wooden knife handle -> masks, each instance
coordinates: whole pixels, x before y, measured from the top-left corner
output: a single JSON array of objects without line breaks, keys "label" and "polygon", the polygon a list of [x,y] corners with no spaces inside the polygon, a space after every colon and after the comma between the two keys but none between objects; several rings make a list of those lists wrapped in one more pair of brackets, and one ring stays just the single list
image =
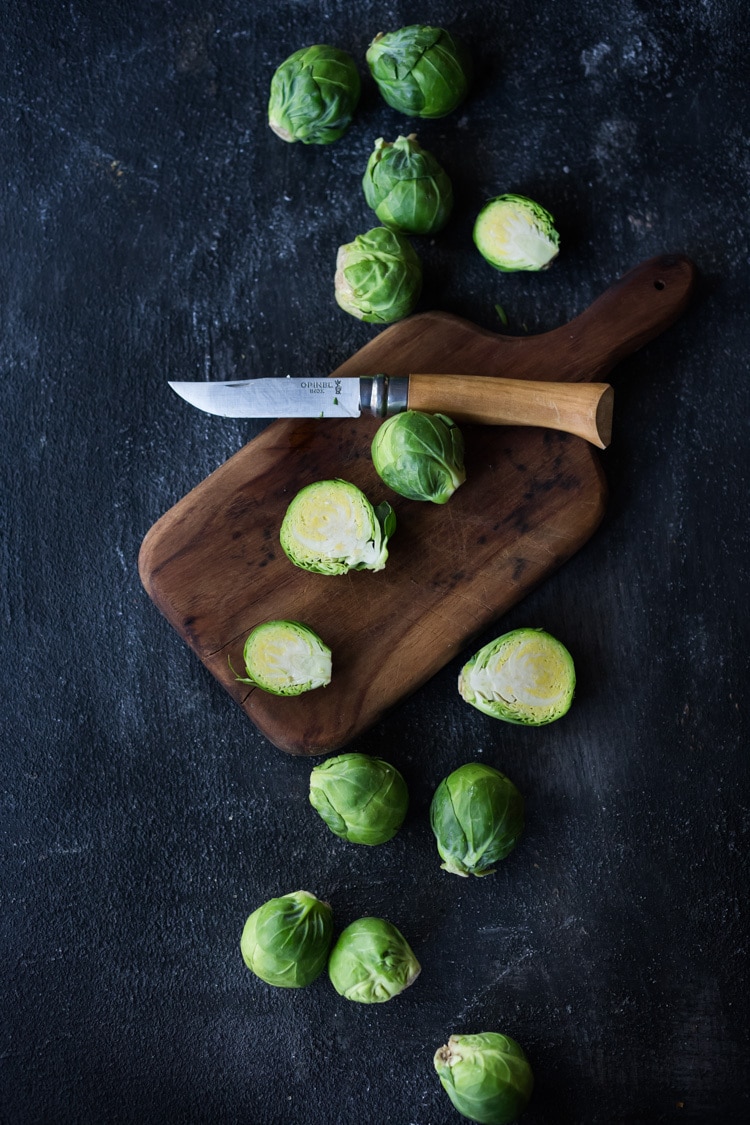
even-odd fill
[{"label": "wooden knife handle", "polygon": [[565,383],[444,374],[413,374],[409,376],[408,408],[430,413],[443,412],[457,422],[507,425],[538,426],[570,433],[581,437],[600,448],[606,448],[611,439],[614,392],[610,385],[602,383]]}]

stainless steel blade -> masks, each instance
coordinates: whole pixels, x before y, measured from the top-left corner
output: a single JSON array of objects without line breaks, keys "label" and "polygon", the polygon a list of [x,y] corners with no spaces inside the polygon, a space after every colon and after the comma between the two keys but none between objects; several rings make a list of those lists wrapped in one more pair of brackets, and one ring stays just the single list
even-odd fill
[{"label": "stainless steel blade", "polygon": [[231,382],[198,381],[182,382],[170,381],[169,386],[188,403],[210,414],[235,418],[327,418],[358,417],[360,413],[360,382],[358,378],[260,378],[250,380]]}]

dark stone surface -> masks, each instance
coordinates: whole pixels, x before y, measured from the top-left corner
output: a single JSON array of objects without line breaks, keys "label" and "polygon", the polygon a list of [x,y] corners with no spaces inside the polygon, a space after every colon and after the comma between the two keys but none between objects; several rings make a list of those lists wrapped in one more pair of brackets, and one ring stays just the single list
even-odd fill
[{"label": "dark stone surface", "polygon": [[[432,1055],[453,1031],[506,1030],[527,1047],[538,1080],[528,1125],[648,1125],[662,1121],[730,1125],[748,1120],[747,948],[748,356],[750,149],[747,12],[741,1],[481,3],[216,2],[8,4],[0,44],[0,251],[2,255],[0,601],[4,631],[2,675],[2,983],[0,1120],[11,1125],[251,1122],[255,1125],[446,1125],[457,1120],[433,1073]],[[464,705],[455,692],[458,660],[350,748],[385,755],[405,773],[413,803],[402,833],[380,849],[353,848],[331,836],[306,803],[310,764],[270,747],[174,635],[139,587],[138,544],[155,519],[251,436],[261,424],[224,422],[189,411],[166,388],[166,379],[330,371],[375,333],[337,309],[331,292],[336,246],[375,224],[358,186],[373,140],[413,129],[454,177],[457,211],[442,236],[417,242],[428,278],[420,308],[441,308],[499,330],[495,303],[507,310],[510,332],[541,332],[569,320],[634,263],[667,250],[690,254],[702,272],[698,295],[680,323],[614,372],[618,401],[614,443],[602,458],[612,493],[605,524],[579,554],[499,624],[542,624],[570,647],[580,672],[577,700],[565,721],[534,731],[496,723]],[[330,900],[339,927],[364,914],[383,914],[403,929],[424,967],[417,984],[391,1004],[364,1008],[339,999],[325,978],[297,994],[262,986],[241,965],[238,936],[248,912],[268,897],[301,887]],[[435,786],[455,765],[478,758],[504,769],[528,797],[526,837],[492,878],[464,882],[439,871],[426,811]],[[426,19],[464,35],[477,63],[472,96],[458,112],[440,122],[408,122],[382,103],[364,72],[364,50],[376,31]],[[270,74],[293,48],[326,40],[353,52],[365,78],[361,109],[348,136],[328,148],[283,145],[265,125]],[[508,189],[535,196],[557,215],[564,250],[552,269],[540,276],[495,274],[471,247],[471,222],[484,198]]]}]

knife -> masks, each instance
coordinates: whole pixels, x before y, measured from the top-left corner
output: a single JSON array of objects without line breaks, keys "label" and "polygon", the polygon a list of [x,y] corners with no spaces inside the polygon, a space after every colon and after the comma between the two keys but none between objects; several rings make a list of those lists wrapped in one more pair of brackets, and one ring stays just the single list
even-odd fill
[{"label": "knife", "polygon": [[449,415],[456,422],[502,425],[539,426],[577,435],[602,449],[610,443],[614,392],[610,384],[553,382],[451,374],[417,374],[398,376],[381,375],[335,378],[261,378],[241,381],[169,382],[170,387],[188,403],[208,413],[230,418],[355,418],[363,414],[384,418],[408,409]]}]

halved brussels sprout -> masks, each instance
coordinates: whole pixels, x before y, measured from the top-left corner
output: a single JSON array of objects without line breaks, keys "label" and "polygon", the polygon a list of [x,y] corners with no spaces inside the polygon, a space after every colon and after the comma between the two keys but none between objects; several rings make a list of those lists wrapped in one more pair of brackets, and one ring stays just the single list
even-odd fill
[{"label": "halved brussels sprout", "polygon": [[375,509],[361,490],[351,483],[338,479],[312,483],[298,492],[288,507],[280,528],[280,543],[287,556],[297,567],[320,574],[335,575],[363,569],[377,571],[384,568],[388,555],[387,542],[395,530],[395,515],[390,505],[384,501]]},{"label": "halved brussels sprout", "polygon": [[509,1125],[521,1115],[530,1101],[534,1084],[533,1073],[525,1053],[519,1044],[509,1036],[494,1032],[453,1036],[434,1055],[434,1065],[442,1085],[456,1110],[463,1116],[482,1125]]},{"label": "halved brussels sprout", "polygon": [[483,763],[467,763],[454,771],[440,783],[431,802],[430,821],[442,862],[441,869],[465,877],[472,875],[480,877],[493,873],[496,863],[506,857],[515,847],[524,827],[524,800],[517,788],[503,773]]},{"label": "halved brussels sprout", "polygon": [[411,25],[392,32],[378,34],[372,42],[366,54],[366,61],[384,99],[391,107],[407,115],[425,118],[440,118],[454,110],[465,97],[469,87],[471,66],[469,55],[463,45],[445,30],[435,27],[419,25]]},{"label": "halved brussels sprout", "polygon": [[331,952],[328,965],[329,977],[336,991],[348,1000],[365,1004],[386,1002],[401,993],[414,982],[421,968],[408,943],[396,927],[384,919],[366,917],[352,923],[342,931]]},{"label": "halved brussels sprout", "polygon": [[425,234],[437,232],[445,225],[453,206],[453,191],[450,179],[433,155],[420,146],[414,133],[406,137],[400,136],[391,144],[378,137],[375,148],[369,159],[363,181],[363,188],[367,204],[375,213],[382,224],[388,228],[414,234]]},{"label": "halved brussels sprout", "polygon": [[422,285],[422,267],[420,259],[406,237],[385,227],[377,227],[354,238],[352,243],[341,245],[338,250],[334,283],[336,301],[343,310],[364,322],[386,324],[402,319],[412,312],[418,300]]},{"label": "halved brussels sprout", "polygon": [[466,478],[463,456],[464,444],[461,432],[451,419],[441,414],[429,414],[413,410],[408,410],[388,418],[379,428],[372,442],[371,453],[374,467],[385,483],[397,493],[409,499],[444,504]]},{"label": "halved brussels sprout", "polygon": [[408,808],[408,791],[403,778],[395,767],[379,758],[359,753],[347,753],[325,760],[311,771],[309,801],[334,834],[350,842],[368,845],[378,845],[391,839],[401,826]]},{"label": "halved brussels sprout", "polygon": [[490,265],[503,272],[526,271],[539,271],[548,267],[559,252],[559,236],[554,226],[553,216],[542,206],[523,196],[506,193],[488,201],[480,211],[473,229],[473,239],[477,248]]},{"label": "halved brussels sprout", "polygon": [[340,138],[349,126],[360,95],[361,81],[354,59],[347,53],[329,45],[314,45],[295,52],[279,66],[272,77],[268,110],[269,125],[276,134],[287,142],[300,141],[305,144],[328,144]]},{"label": "halved brussels sprout", "polygon": [[298,891],[268,901],[252,913],[246,921],[241,938],[241,953],[247,968],[266,983],[279,987],[294,988],[306,986],[318,977],[326,966],[333,935],[333,921],[331,907],[307,891]]},{"label": "halved brussels sprout", "polygon": [[286,620],[273,620],[256,626],[248,636],[244,646],[243,656],[247,677],[236,677],[241,682],[253,684],[272,694],[282,696],[294,696],[330,684],[332,665],[331,651],[314,631],[302,623]]},{"label": "halved brussels sprout", "polygon": [[503,635],[484,646],[466,664],[459,674],[458,689],[463,699],[484,713],[510,723],[529,726],[541,726],[557,720],[567,713],[573,700],[576,680],[574,663],[568,650],[557,640],[543,629],[519,628]]}]

